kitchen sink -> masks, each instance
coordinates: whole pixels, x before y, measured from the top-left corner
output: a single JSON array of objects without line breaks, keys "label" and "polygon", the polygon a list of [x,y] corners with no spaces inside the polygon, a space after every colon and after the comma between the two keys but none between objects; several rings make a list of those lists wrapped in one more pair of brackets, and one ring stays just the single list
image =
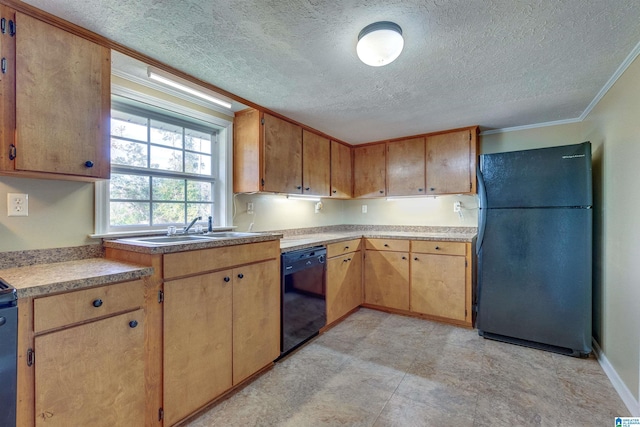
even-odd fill
[{"label": "kitchen sink", "polygon": [[257,236],[261,235],[261,233],[241,232],[212,232],[205,235],[185,235],[181,234],[169,236],[160,236],[142,237],[119,239],[119,241],[130,243],[135,243],[147,245],[153,245],[160,246],[191,243],[204,242],[223,239],[243,238]]},{"label": "kitchen sink", "polygon": [[161,245],[174,244],[190,243],[204,241],[209,241],[213,239],[210,237],[199,235],[175,235],[173,236],[159,236],[145,237],[125,239],[121,239],[121,240],[129,242]]},{"label": "kitchen sink", "polygon": [[261,233],[243,232],[235,232],[229,231],[231,232],[213,232],[206,234],[206,237],[213,238],[235,238],[252,237],[261,235]]}]

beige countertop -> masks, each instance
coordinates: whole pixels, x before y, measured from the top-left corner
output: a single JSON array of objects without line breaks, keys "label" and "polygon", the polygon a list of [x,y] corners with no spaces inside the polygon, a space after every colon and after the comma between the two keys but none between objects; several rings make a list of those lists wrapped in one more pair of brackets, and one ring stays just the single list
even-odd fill
[{"label": "beige countertop", "polygon": [[82,288],[138,279],[153,274],[153,268],[102,258],[85,259],[45,264],[40,264],[4,269],[0,270],[0,278],[17,289],[18,298],[41,296],[51,293],[74,290]]},{"label": "beige countertop", "polygon": [[462,242],[473,242],[477,233],[445,232],[394,231],[347,231],[345,232],[304,234],[284,237],[280,242],[281,251],[286,252],[316,246],[339,242],[352,239],[363,238],[382,238],[412,240],[447,241]]}]

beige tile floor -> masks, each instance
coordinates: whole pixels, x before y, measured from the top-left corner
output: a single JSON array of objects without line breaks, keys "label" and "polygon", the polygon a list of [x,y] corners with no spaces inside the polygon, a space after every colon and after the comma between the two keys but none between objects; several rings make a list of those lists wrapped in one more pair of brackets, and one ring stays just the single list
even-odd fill
[{"label": "beige tile floor", "polygon": [[191,427],[230,426],[500,426],[614,426],[614,416],[629,416],[628,411],[594,357],[579,359],[483,339],[472,330],[365,309],[361,309],[338,325],[281,361],[253,382],[187,424]]}]

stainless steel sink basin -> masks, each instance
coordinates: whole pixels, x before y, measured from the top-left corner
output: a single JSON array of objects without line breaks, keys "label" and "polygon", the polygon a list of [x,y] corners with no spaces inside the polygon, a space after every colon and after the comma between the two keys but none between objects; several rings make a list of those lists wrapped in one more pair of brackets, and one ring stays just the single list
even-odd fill
[{"label": "stainless steel sink basin", "polygon": [[120,239],[123,241],[135,243],[139,243],[159,245],[167,245],[174,244],[191,243],[205,241],[210,241],[214,239],[206,236],[196,235],[176,235],[174,236],[159,236],[145,237],[125,239]]},{"label": "stainless steel sink basin", "polygon": [[262,233],[242,232],[234,232],[230,231],[228,232],[212,232],[207,234],[206,237],[213,238],[238,238],[258,236]]},{"label": "stainless steel sink basin", "polygon": [[119,239],[120,241],[129,243],[159,246],[203,242],[224,239],[243,238],[248,237],[259,236],[261,233],[239,232],[214,232],[203,235],[186,235],[160,236],[142,237]]}]

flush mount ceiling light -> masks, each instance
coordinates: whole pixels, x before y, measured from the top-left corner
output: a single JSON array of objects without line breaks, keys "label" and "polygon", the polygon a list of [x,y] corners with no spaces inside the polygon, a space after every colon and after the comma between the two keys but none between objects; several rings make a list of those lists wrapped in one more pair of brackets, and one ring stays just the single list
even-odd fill
[{"label": "flush mount ceiling light", "polygon": [[206,93],[204,88],[201,88],[192,83],[174,76],[170,76],[152,67],[148,67],[147,74],[149,78],[160,83],[178,90],[185,93],[192,95],[210,102],[231,110],[232,104],[228,102]]},{"label": "flush mount ceiling light", "polygon": [[366,64],[372,66],[383,66],[388,64],[395,60],[403,50],[404,42],[402,35],[402,30],[400,26],[392,22],[382,21],[367,25],[358,35],[357,54],[361,61]]}]

